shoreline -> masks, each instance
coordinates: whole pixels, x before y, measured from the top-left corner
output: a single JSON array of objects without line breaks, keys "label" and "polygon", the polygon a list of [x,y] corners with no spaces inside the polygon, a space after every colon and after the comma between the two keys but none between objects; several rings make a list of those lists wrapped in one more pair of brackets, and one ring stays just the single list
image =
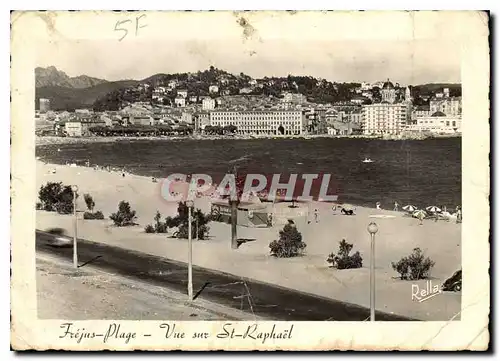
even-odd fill
[{"label": "shoreline", "polygon": [[126,141],[158,141],[201,140],[260,140],[264,139],[285,140],[297,139],[302,140],[327,139],[369,139],[390,141],[399,140],[416,140],[440,139],[457,138],[461,138],[461,134],[451,135],[435,135],[429,136],[425,135],[419,136],[386,136],[352,135],[337,135],[320,134],[316,135],[284,136],[212,136],[214,135],[206,136],[197,135],[189,136],[120,136],[101,137],[97,136],[83,137],[35,136],[35,142],[36,146],[41,146],[57,144],[71,144],[94,143],[108,143]]},{"label": "shoreline", "polygon": [[[36,163],[56,169],[60,167],[87,170],[120,176],[122,175],[122,170],[116,167],[110,167],[109,171],[100,165],[98,169],[95,168],[96,164],[88,166],[76,163],[74,167],[68,161],[66,164],[49,162],[37,157]],[[340,207],[344,205],[354,206],[356,210],[359,208],[374,211],[376,210],[376,206],[370,206],[365,203],[349,202],[344,202],[340,200],[334,201],[326,201],[312,200],[314,201],[296,202],[296,204],[307,204],[309,208],[319,207],[324,208],[326,204],[331,210],[333,206]],[[127,176],[131,176],[146,182],[152,183],[152,178],[158,180],[156,184],[161,185],[162,178],[158,178],[147,175],[131,172],[125,167],[123,172]],[[407,213],[401,209],[405,205],[400,205],[400,209],[397,211],[387,208],[382,208],[378,211],[391,212],[398,215]],[[275,203],[291,204],[291,201],[279,201]],[[264,204],[271,204],[272,202],[263,201]],[[205,196],[201,198],[209,198],[211,197]]]}]

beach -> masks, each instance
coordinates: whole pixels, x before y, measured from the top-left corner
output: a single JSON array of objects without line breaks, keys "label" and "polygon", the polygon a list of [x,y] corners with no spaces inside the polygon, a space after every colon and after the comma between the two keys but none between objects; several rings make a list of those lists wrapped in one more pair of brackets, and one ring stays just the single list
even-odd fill
[{"label": "beach", "polygon": [[[306,206],[311,210],[318,209],[319,223],[314,221],[299,228],[307,247],[303,256],[289,259],[277,259],[269,255],[269,243],[277,237],[282,225],[265,228],[238,227],[238,237],[256,239],[242,245],[236,251],[230,248],[230,224],[210,222],[210,239],[193,242],[193,261],[196,265],[309,293],[369,307],[370,236],[367,231],[367,225],[374,220],[380,229],[376,235],[376,310],[424,320],[439,320],[460,319],[461,292],[445,292],[424,302],[419,302],[412,298],[412,286],[423,289],[429,286],[429,281],[404,281],[399,279],[391,264],[410,254],[413,248],[419,247],[436,263],[431,272],[431,288],[442,283],[461,267],[461,225],[451,222],[426,220],[420,226],[418,219],[403,217],[403,213],[356,206],[356,216],[346,216],[332,212],[331,204],[312,202]],[[105,214],[105,220],[84,220],[79,212],[78,237],[186,262],[188,257],[187,240],[170,238],[165,234],[146,234],[143,226],[152,222],[157,209],[163,217],[176,215],[177,204],[166,202],[160,192],[161,182],[153,183],[150,177],[112,172],[79,166],[56,165],[37,161],[36,185],[38,189],[47,182],[60,181],[67,185],[78,184],[80,196],[77,201],[77,210],[85,211],[84,193],[91,194],[95,202],[95,211],[100,210]],[[354,245],[353,252],[359,251],[363,258],[363,267],[358,269],[340,270],[329,268],[326,260],[331,252],[337,252],[339,242],[343,239]],[[38,229],[43,230],[55,227],[64,228],[72,235],[72,215],[59,215],[53,212],[37,211],[36,223]],[[137,214],[137,226],[119,228],[114,226],[108,215],[117,211],[118,203],[123,200],[128,201]],[[196,199],[195,207],[207,213],[210,208],[209,198]]]}]

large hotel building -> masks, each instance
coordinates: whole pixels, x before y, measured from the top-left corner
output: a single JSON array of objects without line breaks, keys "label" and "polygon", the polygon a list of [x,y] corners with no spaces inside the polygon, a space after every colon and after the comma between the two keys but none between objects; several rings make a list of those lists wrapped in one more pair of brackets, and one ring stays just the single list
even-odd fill
[{"label": "large hotel building", "polygon": [[398,134],[405,130],[411,118],[411,105],[408,103],[398,103],[394,104],[382,103],[377,104],[365,105],[362,110],[364,123],[363,130],[364,134],[368,135],[377,134]]},{"label": "large hotel building", "polygon": [[237,134],[273,135],[302,135],[305,127],[304,115],[302,111],[269,110],[271,111],[210,111],[210,125],[224,127],[224,126],[233,125],[237,127]]}]

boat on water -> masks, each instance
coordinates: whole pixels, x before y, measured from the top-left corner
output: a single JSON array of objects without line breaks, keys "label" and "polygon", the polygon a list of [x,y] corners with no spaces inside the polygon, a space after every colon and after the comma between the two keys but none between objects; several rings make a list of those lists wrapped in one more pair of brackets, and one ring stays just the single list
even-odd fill
[{"label": "boat on water", "polygon": [[361,162],[366,163],[371,163],[374,161],[369,158],[366,158]]}]

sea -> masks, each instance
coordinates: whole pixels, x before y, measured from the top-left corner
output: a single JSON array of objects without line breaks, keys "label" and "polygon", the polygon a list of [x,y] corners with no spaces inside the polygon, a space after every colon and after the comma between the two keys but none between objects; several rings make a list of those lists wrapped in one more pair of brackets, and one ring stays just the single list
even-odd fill
[{"label": "sea", "polygon": [[[383,208],[392,209],[395,201],[402,205],[410,204],[420,207],[435,205],[440,207],[445,206],[449,209],[461,204],[461,138],[443,138],[419,140],[396,140],[333,138],[315,138],[311,139],[239,139],[195,140],[191,139],[129,140],[106,142],[43,145],[36,148],[36,155],[47,162],[59,164],[73,163],[84,165],[86,161],[94,165],[124,168],[131,173],[160,179],[173,173],[192,174],[196,173],[215,174],[226,174],[234,166],[252,173],[272,174],[277,173],[330,173],[337,183],[339,201],[367,207],[375,207],[376,202],[380,202]],[[364,158],[372,159],[373,163],[363,163]]]}]

